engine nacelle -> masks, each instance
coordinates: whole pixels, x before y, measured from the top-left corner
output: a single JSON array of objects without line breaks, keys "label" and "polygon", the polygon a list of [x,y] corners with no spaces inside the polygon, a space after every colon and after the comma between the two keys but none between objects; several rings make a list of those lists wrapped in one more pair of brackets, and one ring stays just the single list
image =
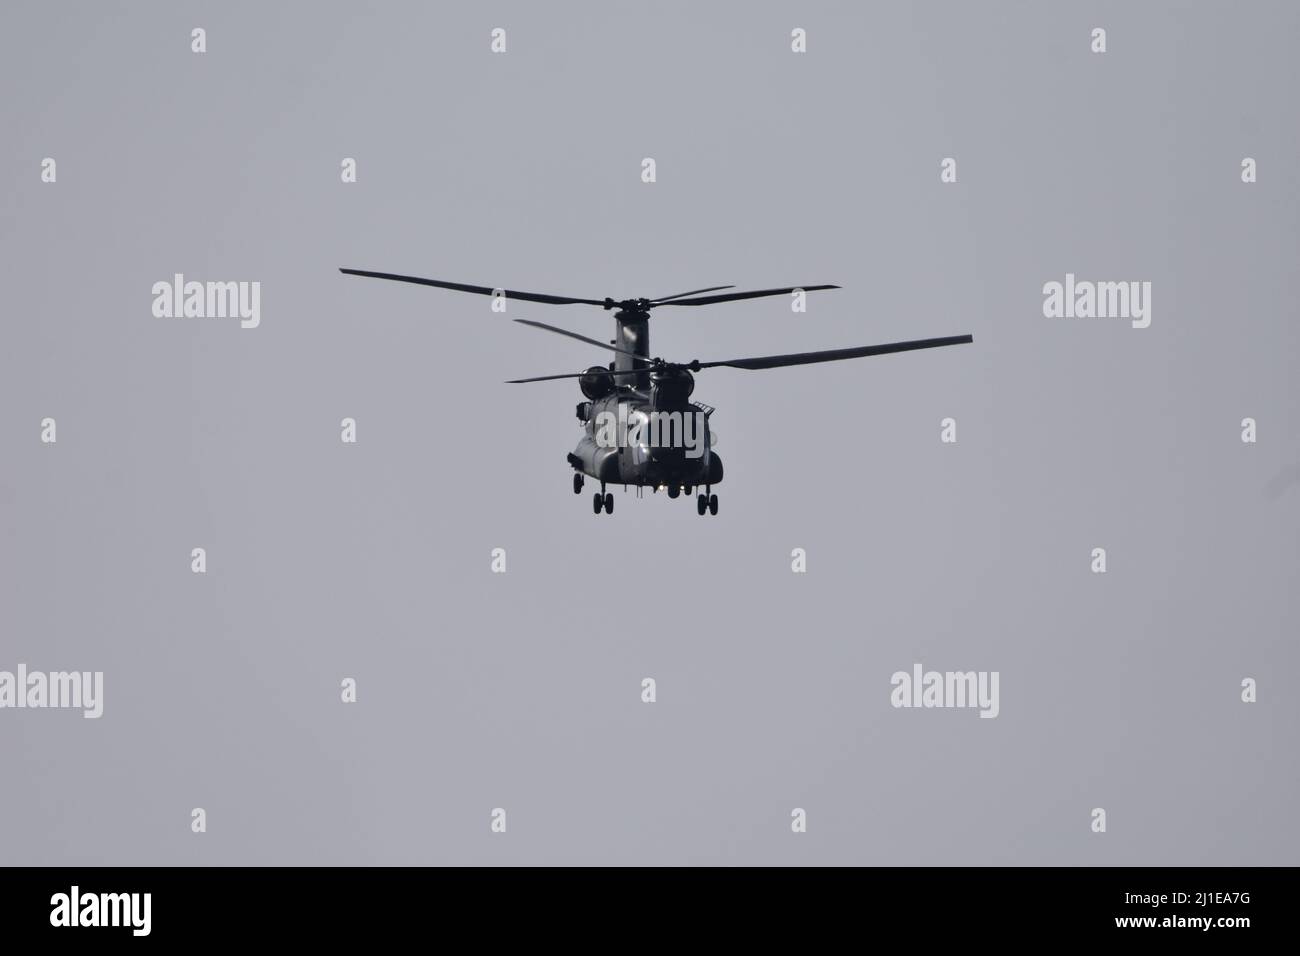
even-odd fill
[{"label": "engine nacelle", "polygon": [[694,379],[690,372],[679,368],[669,368],[655,371],[650,375],[654,391],[654,401],[657,407],[666,408],[682,408],[688,401],[694,389]]},{"label": "engine nacelle", "polygon": [[579,377],[579,385],[582,393],[590,399],[597,400],[610,394],[615,388],[614,377],[610,370],[602,366],[591,366]]}]

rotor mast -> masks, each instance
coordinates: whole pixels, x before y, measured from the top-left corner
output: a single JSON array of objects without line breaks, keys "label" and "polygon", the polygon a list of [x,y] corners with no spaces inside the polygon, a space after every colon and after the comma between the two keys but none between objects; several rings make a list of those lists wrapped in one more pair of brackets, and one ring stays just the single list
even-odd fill
[{"label": "rotor mast", "polygon": [[[616,324],[614,345],[623,350],[615,356],[615,371],[630,371],[641,366],[635,362],[633,355],[648,360],[650,356],[649,347],[649,318],[648,303],[641,305],[641,299],[633,302],[622,303],[615,315]],[[636,375],[620,376],[621,380],[640,390],[648,389],[650,385],[649,372],[647,368]]]}]

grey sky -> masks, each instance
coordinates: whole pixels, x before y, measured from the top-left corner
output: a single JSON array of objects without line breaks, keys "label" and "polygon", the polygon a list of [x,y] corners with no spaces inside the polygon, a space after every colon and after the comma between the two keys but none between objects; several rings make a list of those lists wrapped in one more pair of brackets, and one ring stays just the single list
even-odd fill
[{"label": "grey sky", "polygon": [[[104,671],[104,714],[0,710],[0,863],[415,863],[1296,864],[1299,841],[1295,750],[1300,487],[1277,483],[1299,463],[1295,303],[1298,9],[1291,3],[490,4],[6,4],[0,19],[0,278],[6,293],[0,386],[0,668]],[[338,275],[339,265],[579,296],[660,295],[713,284],[839,283],[795,316],[784,298],[668,311],[652,320],[653,354],[707,360],[972,332],[974,345],[805,368],[701,372],[694,397],[713,406],[727,472],[717,518],[698,519],[693,501],[623,495],[608,518],[571,493],[565,454],[578,440],[573,383],[504,386],[502,379],[578,370],[600,359],[592,348],[510,323],[528,317],[607,338],[613,320],[597,308],[515,304],[501,317],[478,297]],[[1000,714],[891,708],[889,676],[917,661],[932,669],[1000,671]],[[261,323],[152,317],[150,286],[179,272],[198,280],[261,281]],[[1152,282],[1153,322],[1043,318],[1041,287],[1065,277]],[[939,160],[957,158],[958,183],[939,184]],[[489,833],[491,808],[508,809],[508,833]],[[1258,159],[1259,182],[1240,183],[1241,157]],[[58,419],[58,444],[39,443],[43,417]],[[339,442],[341,418],[358,420],[357,445]],[[1088,572],[1093,547],[1108,549],[1108,573]],[[1108,53],[1089,52],[1092,27],[1108,29]],[[1108,833],[1089,832],[1091,808],[1107,808]],[[342,158],[357,158],[359,182],[339,183]],[[207,809],[208,833],[190,833],[190,808]],[[190,573],[191,548],[207,548],[208,573]],[[1259,680],[1259,703],[1240,702],[1242,678]],[[508,573],[489,573],[492,548],[508,550]],[[790,53],[791,28],[808,30],[808,53]],[[791,808],[808,810],[808,833],[790,833]],[[945,416],[958,420],[958,444],[938,441]],[[1257,444],[1239,441],[1244,416],[1259,421]],[[58,183],[40,182],[41,158],[57,159]],[[641,678],[657,679],[658,702],[640,703]],[[345,676],[358,679],[358,703],[339,702]],[[792,548],[807,549],[808,573],[790,573]],[[194,26],[207,29],[208,53],[189,52]],[[507,29],[507,54],[487,49],[496,26]],[[657,183],[639,181],[645,156],[657,159]]]}]

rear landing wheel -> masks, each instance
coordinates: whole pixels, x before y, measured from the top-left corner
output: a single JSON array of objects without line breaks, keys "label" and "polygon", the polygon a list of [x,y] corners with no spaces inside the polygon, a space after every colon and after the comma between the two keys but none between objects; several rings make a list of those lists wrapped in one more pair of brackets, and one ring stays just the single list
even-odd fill
[{"label": "rear landing wheel", "polygon": [[606,513],[612,515],[614,508],[614,499],[612,493],[606,493],[604,497],[604,505]]},{"label": "rear landing wheel", "polygon": [[698,515],[703,516],[708,508],[708,500],[705,495],[701,494],[697,496],[697,511]]},{"label": "rear landing wheel", "polygon": [[604,502],[604,497],[598,492],[594,494],[593,501],[593,507],[594,513],[599,514],[601,513]]},{"label": "rear landing wheel", "polygon": [[573,476],[573,489],[575,494],[580,494],[583,488],[584,482],[584,478],[581,472],[575,472]]},{"label": "rear landing wheel", "polygon": [[708,501],[708,509],[711,515],[717,516],[718,511],[718,498],[716,494],[710,494]]}]

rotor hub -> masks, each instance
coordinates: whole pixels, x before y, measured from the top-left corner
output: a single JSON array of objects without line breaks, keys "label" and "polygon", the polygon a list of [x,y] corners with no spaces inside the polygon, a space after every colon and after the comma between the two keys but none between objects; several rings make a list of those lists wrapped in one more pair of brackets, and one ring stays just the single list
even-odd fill
[{"label": "rotor hub", "polygon": [[643,298],[616,300],[607,297],[604,301],[603,308],[607,311],[616,309],[623,313],[639,318],[647,318],[652,304],[649,299]]},{"label": "rotor hub", "polygon": [[694,377],[685,366],[656,359],[655,364],[649,371],[657,402],[666,407],[680,407],[687,402],[694,389]]}]

